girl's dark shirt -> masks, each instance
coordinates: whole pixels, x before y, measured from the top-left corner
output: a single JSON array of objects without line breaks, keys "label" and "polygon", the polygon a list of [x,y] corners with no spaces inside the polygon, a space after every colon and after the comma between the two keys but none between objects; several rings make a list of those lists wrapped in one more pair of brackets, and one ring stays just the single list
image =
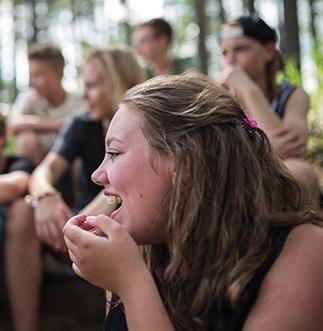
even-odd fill
[{"label": "girl's dark shirt", "polygon": [[80,210],[90,202],[101,190],[101,188],[91,180],[91,176],[101,163],[105,154],[105,147],[104,134],[101,120],[94,120],[90,118],[89,112],[84,113],[80,113],[72,117],[63,127],[52,149],[52,152],[56,153],[65,159],[70,165],[76,159],[81,160],[81,169],[78,177],[81,195],[79,205],[74,209]]},{"label": "girl's dark shirt", "polygon": [[[276,239],[274,247],[270,256],[267,260],[257,271],[247,287],[248,297],[248,301],[244,304],[242,309],[238,311],[234,311],[228,308],[223,313],[222,317],[225,322],[220,325],[218,323],[215,315],[211,319],[214,321],[206,331],[237,331],[242,330],[243,326],[250,311],[256,300],[262,283],[270,268],[276,260],[282,249],[291,228],[287,228],[284,230],[277,230],[277,233],[273,235]],[[124,310],[122,304],[120,304],[110,310],[110,311],[106,319],[104,331],[128,331]]]},{"label": "girl's dark shirt", "polygon": [[273,110],[278,117],[282,119],[284,117],[285,113],[285,108],[288,100],[291,95],[296,88],[296,87],[292,85],[285,81],[280,85],[279,84],[279,89],[278,96],[273,100],[271,105]]}]

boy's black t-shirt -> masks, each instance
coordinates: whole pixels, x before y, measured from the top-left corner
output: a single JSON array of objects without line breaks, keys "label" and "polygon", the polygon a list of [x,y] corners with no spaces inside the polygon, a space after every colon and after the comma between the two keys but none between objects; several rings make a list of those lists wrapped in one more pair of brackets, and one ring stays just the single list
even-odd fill
[{"label": "boy's black t-shirt", "polygon": [[80,159],[81,163],[81,167],[78,179],[79,179],[80,193],[81,193],[80,202],[76,209],[79,210],[85,206],[100,192],[102,188],[96,184],[92,182],[91,177],[92,173],[96,170],[103,160],[105,153],[105,147],[104,134],[101,121],[91,119],[89,113],[85,112],[74,116],[69,120],[61,131],[52,149],[52,152],[56,153],[65,159],[70,165],[76,159]]},{"label": "boy's black t-shirt", "polygon": [[1,174],[5,174],[10,173],[16,171],[23,171],[29,174],[31,174],[35,167],[32,161],[22,157],[14,155],[10,155],[6,157],[6,161],[5,166]]}]

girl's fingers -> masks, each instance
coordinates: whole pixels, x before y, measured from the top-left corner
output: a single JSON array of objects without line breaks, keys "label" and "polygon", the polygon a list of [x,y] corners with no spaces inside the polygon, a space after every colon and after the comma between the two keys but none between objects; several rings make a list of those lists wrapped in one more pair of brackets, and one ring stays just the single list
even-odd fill
[{"label": "girl's fingers", "polygon": [[72,266],[72,268],[76,274],[80,277],[82,277],[82,274],[79,269],[75,263],[73,263]]},{"label": "girl's fingers", "polygon": [[81,226],[81,224],[85,222],[86,218],[86,216],[82,214],[78,215],[77,215],[73,217],[68,220],[63,228],[63,234],[65,230],[64,230],[66,226],[72,225]]},{"label": "girl's fingers", "polygon": [[74,252],[77,248],[77,247],[72,241],[71,242],[67,236],[64,236],[64,240],[66,245],[69,251],[70,250]]},{"label": "girl's fingers", "polygon": [[76,225],[71,224],[67,224],[64,228],[63,232],[65,237],[67,237],[71,242],[77,246],[79,246],[81,241],[87,240],[85,239],[87,238],[92,238],[90,237],[94,235],[89,232],[84,230],[80,227]]},{"label": "girl's fingers", "polygon": [[270,133],[271,133],[272,136],[274,136],[278,137],[283,136],[290,132],[290,127],[286,125],[284,125],[277,128],[273,129],[272,129]]},{"label": "girl's fingers", "polygon": [[116,229],[120,228],[120,226],[117,222],[110,218],[104,215],[100,215],[96,217],[88,220],[89,224],[90,224],[94,227],[99,229],[105,236],[109,238],[113,237],[113,233]]},{"label": "girl's fingers", "polygon": [[68,249],[68,254],[70,258],[70,260],[73,262],[71,263],[76,263],[77,262],[76,259],[75,255],[69,250]]},{"label": "girl's fingers", "polygon": [[87,222],[89,221],[86,221],[80,225],[81,228],[86,231],[90,231],[90,230],[94,229],[92,225]]}]

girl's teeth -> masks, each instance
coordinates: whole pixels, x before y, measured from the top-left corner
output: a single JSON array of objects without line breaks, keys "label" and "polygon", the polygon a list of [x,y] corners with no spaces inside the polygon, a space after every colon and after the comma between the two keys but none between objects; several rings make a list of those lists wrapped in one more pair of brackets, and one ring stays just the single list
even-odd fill
[{"label": "girl's teeth", "polygon": [[121,204],[122,200],[120,196],[111,195],[107,197],[107,203],[110,204]]}]

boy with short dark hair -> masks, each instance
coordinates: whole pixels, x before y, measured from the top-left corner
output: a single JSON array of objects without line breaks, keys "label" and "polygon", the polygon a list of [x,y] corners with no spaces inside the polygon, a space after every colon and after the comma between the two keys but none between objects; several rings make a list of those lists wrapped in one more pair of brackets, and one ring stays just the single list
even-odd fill
[{"label": "boy with short dark hair", "polygon": [[59,48],[52,44],[47,43],[45,44],[34,44],[30,47],[28,55],[30,76],[30,82],[31,88],[27,91],[19,94],[14,104],[10,120],[11,128],[15,135],[15,150],[18,155],[24,156],[32,160],[35,164],[39,164],[42,159],[51,148],[64,120],[76,110],[85,107],[80,96],[68,92],[63,88],[62,83],[65,62],[62,54]]},{"label": "boy with short dark hair", "polygon": [[173,34],[171,25],[163,18],[155,18],[138,25],[135,29],[135,43],[138,51],[148,65],[146,72],[148,78],[158,75],[167,74],[179,74],[190,69],[196,68],[193,58],[180,58],[172,56],[169,51],[172,42]]}]

